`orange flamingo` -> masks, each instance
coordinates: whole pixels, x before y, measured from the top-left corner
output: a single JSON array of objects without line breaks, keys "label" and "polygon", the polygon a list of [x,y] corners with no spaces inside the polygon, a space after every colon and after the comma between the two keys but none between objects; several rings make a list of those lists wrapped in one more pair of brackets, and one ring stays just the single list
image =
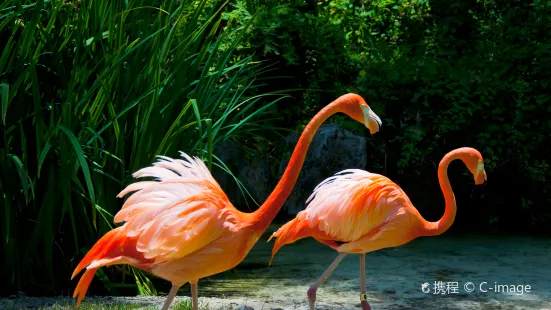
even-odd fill
[{"label": "orange flamingo", "polygon": [[440,162],[438,170],[438,179],[445,198],[445,211],[443,216],[438,222],[427,222],[413,205],[404,191],[387,177],[357,169],[344,170],[325,180],[317,186],[307,201],[307,208],[273,234],[268,241],[275,237],[277,238],[272,251],[271,264],[275,254],[282,246],[310,236],[340,253],[315,284],[310,287],[307,293],[310,309],[314,310],[317,289],[329,276],[347,254],[354,253],[360,254],[360,264],[361,306],[363,310],[371,309],[366,297],[365,264],[365,253],[385,248],[400,246],[418,237],[439,235],[446,231],[453,223],[456,213],[456,201],[447,174],[448,165],[455,159],[461,159],[473,175],[475,184],[483,184],[487,179],[482,156],[476,149],[465,147],[450,151]]},{"label": "orange flamingo", "polygon": [[320,125],[333,114],[342,112],[366,126],[372,135],[378,131],[382,121],[358,94],[348,94],[340,97],[321,110],[309,123],[302,133],[283,176],[264,204],[256,212],[246,213],[238,211],[231,203],[202,161],[181,153],[185,161],[159,156],[160,160],[151,167],[147,167],[134,173],[133,177],[155,177],[155,181],[136,182],[125,188],[118,197],[134,192],[113,219],[115,223],[125,222],[125,224],[106,233],[89,251],[75,269],[72,278],[86,268],[75,289],[73,297],[77,297],[77,307],[84,297],[96,270],[100,267],[118,264],[127,264],[147,271],[171,282],[172,286],[162,309],[167,310],[181,286],[189,282],[191,287],[193,309],[198,310],[198,280],[231,269],[241,262],[266,229],[288,197],[298,178],[309,144]]}]

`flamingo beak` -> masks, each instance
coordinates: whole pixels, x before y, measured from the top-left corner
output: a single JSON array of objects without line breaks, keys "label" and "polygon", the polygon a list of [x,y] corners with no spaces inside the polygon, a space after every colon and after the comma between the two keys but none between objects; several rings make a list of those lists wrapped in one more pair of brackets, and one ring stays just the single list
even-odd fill
[{"label": "flamingo beak", "polygon": [[479,185],[484,184],[487,180],[487,175],[485,171],[486,170],[482,170],[475,178],[475,185]]},{"label": "flamingo beak", "polygon": [[365,125],[369,130],[372,135],[378,132],[379,131],[381,126],[382,126],[382,122],[380,118],[368,107],[364,106],[361,106],[362,110],[364,114],[364,123]]}]

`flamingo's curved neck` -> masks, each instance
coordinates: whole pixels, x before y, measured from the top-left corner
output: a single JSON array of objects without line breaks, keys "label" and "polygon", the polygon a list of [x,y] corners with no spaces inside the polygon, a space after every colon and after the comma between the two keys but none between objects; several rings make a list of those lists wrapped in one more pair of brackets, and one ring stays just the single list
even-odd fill
[{"label": "flamingo's curved neck", "polygon": [[430,236],[439,235],[445,232],[453,224],[456,214],[456,201],[447,173],[448,167],[451,162],[456,159],[462,159],[462,153],[458,152],[460,150],[456,150],[449,153],[441,160],[438,170],[438,177],[441,189],[445,199],[445,211],[443,216],[440,220],[433,222],[425,221],[423,235]]},{"label": "flamingo's curved neck", "polygon": [[303,131],[294,150],[289,162],[280,180],[273,191],[259,209],[251,214],[251,223],[257,231],[264,232],[268,226],[275,217],[289,196],[297,180],[304,162],[308,148],[316,132],[324,121],[334,114],[340,112],[344,112],[342,107],[344,102],[341,97],[328,105],[315,115],[315,116],[308,124]]}]

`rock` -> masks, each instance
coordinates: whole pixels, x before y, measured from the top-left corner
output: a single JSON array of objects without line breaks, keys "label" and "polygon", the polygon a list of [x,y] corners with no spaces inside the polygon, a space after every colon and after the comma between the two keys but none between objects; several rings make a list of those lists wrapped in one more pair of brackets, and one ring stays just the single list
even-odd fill
[{"label": "rock", "polygon": [[8,299],[9,298],[10,299],[14,299],[18,297],[15,295],[9,295]]},{"label": "rock", "polygon": [[22,298],[22,297],[26,297],[26,294],[22,291],[18,291],[17,293],[17,297]]},{"label": "rock", "polygon": [[383,291],[383,293],[388,294],[394,294],[396,293],[395,289],[389,288],[385,288]]},{"label": "rock", "polygon": [[246,305],[243,305],[239,307],[238,310],[254,310],[254,308]]},{"label": "rock", "polygon": [[[245,160],[245,164],[240,167],[238,174],[238,178],[245,186],[256,202],[260,205],[264,202],[275,186],[274,181],[271,175],[268,162],[260,156],[254,156],[249,159]],[[246,202],[241,194],[241,199],[236,200],[243,203]],[[252,210],[256,210],[257,206],[250,206]]]},{"label": "rock", "polygon": [[[237,170],[241,164],[240,160],[244,156],[243,152],[236,143],[230,140],[225,140],[216,144],[213,150],[213,154],[219,158],[235,176],[239,175]],[[236,200],[240,193],[239,189],[232,176],[217,166],[213,165],[212,170],[212,175],[219,184],[233,204],[238,207]],[[213,159],[213,162],[217,163],[217,161]]]},{"label": "rock", "polygon": [[[308,150],[306,158],[297,182],[290,196],[284,205],[284,209],[289,214],[294,215],[304,209],[306,200],[311,194],[315,187],[322,181],[340,171],[347,169],[365,169],[367,157],[366,154],[366,141],[365,137],[355,135],[348,131],[341,128],[336,124],[323,124],[316,133]],[[298,133],[291,133],[286,140],[286,148],[290,155],[296,145],[299,135]],[[286,167],[289,159],[287,158],[281,161],[279,169],[279,178],[281,178]]]},{"label": "rock", "polygon": [[260,206],[275,187],[274,180],[270,172],[269,164],[265,158],[259,155],[249,155],[235,142],[228,139],[217,144],[213,151],[214,155],[224,162],[233,175],[239,179],[253,198],[254,201],[245,193],[241,191],[238,185],[232,176],[220,168],[213,165],[212,173],[214,177],[220,185],[234,206],[242,211],[251,212],[259,207],[253,203],[256,201]]}]

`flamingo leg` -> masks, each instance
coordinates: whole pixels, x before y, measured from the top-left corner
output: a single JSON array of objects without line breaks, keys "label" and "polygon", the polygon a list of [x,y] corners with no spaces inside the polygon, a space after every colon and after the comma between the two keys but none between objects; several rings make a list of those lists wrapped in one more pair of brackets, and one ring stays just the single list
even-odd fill
[{"label": "flamingo leg", "polygon": [[163,305],[162,310],[168,310],[172,302],[178,291],[180,287],[181,286],[172,285],[172,287],[168,295],[167,296],[165,303]]},{"label": "flamingo leg", "polygon": [[362,310],[371,310],[371,308],[366,298],[366,288],[365,267],[365,253],[361,253],[363,254],[360,254],[360,279],[361,291],[360,296],[361,306]]},{"label": "flamingo leg", "polygon": [[192,303],[192,310],[198,310],[198,280],[195,280],[190,282],[191,287]]},{"label": "flamingo leg", "polygon": [[316,292],[320,285],[330,276],[330,275],[336,268],[342,260],[347,254],[348,253],[340,253],[337,257],[321,276],[316,283],[315,283],[311,286],[307,292],[310,310],[315,310]]}]

